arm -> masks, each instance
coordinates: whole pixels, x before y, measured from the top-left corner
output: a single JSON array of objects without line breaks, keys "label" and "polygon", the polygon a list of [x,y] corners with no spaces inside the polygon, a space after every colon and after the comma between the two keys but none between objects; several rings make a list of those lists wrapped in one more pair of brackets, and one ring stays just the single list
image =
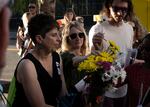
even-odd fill
[{"label": "arm", "polygon": [[22,44],[24,40],[24,34],[23,29],[19,26],[17,31],[16,38],[16,48],[19,49],[20,49],[23,44]]},{"label": "arm", "polygon": [[72,58],[72,61],[74,66],[78,66],[78,64],[86,59],[87,59],[87,58],[89,55],[85,56],[76,56]]},{"label": "arm", "polygon": [[37,78],[36,70],[32,62],[27,59],[23,60],[22,61],[19,65],[17,71],[17,79],[23,86],[23,88],[25,92],[25,94],[28,100],[32,107],[52,107],[54,106],[47,105],[44,100],[44,95],[43,97],[42,91],[40,87],[40,85]]},{"label": "arm", "polygon": [[5,55],[9,40],[9,20],[11,13],[8,7],[6,6],[1,10],[0,15],[0,37],[1,35],[0,44],[0,68],[4,67],[5,63]]},{"label": "arm", "polygon": [[22,19],[25,30],[26,29],[28,24],[29,19],[28,18],[28,13],[27,12],[23,14]]},{"label": "arm", "polygon": [[95,50],[99,50],[100,51],[105,50],[108,46],[108,44],[105,39],[104,35],[103,26],[102,28],[101,24],[97,23],[96,25],[92,26],[92,27],[89,32],[89,46],[91,51]]}]

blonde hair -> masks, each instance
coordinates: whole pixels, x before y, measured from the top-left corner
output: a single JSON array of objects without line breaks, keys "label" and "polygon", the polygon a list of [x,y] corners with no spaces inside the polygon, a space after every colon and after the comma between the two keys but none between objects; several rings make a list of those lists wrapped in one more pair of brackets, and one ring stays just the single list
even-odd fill
[{"label": "blonde hair", "polygon": [[64,28],[62,32],[62,52],[66,51],[70,51],[71,49],[71,47],[69,43],[69,37],[68,39],[70,32],[71,28],[74,27],[83,32],[85,36],[84,38],[83,45],[81,47],[81,51],[82,55],[87,55],[89,51],[88,40],[87,34],[86,33],[84,27],[80,25],[80,23],[76,21],[71,21],[73,22],[68,23]]}]

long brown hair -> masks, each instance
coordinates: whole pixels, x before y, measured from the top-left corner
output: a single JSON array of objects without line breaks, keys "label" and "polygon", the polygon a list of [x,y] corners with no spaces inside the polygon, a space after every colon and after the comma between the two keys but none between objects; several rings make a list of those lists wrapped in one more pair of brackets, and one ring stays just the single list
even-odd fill
[{"label": "long brown hair", "polygon": [[[125,20],[128,16],[132,16],[130,15],[134,14],[133,9],[133,5],[131,0],[120,0],[120,2],[127,2],[128,4],[128,9],[127,13],[125,17]],[[109,7],[112,6],[112,5],[115,0],[106,0],[104,4],[106,11],[107,16],[110,17],[110,12]]]}]

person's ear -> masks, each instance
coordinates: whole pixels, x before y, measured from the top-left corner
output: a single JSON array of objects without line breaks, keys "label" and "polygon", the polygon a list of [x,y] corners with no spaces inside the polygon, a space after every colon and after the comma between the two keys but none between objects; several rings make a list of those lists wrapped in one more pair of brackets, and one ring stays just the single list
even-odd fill
[{"label": "person's ear", "polygon": [[41,43],[43,39],[44,38],[40,35],[37,35],[35,38],[37,42],[37,43]]}]

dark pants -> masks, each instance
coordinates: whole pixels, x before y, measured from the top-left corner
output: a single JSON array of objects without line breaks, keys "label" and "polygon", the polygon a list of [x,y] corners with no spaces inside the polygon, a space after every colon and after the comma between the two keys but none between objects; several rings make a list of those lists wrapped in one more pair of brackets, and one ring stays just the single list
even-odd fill
[{"label": "dark pants", "polygon": [[126,97],[116,98],[110,98],[106,97],[104,98],[103,107],[126,107]]}]

